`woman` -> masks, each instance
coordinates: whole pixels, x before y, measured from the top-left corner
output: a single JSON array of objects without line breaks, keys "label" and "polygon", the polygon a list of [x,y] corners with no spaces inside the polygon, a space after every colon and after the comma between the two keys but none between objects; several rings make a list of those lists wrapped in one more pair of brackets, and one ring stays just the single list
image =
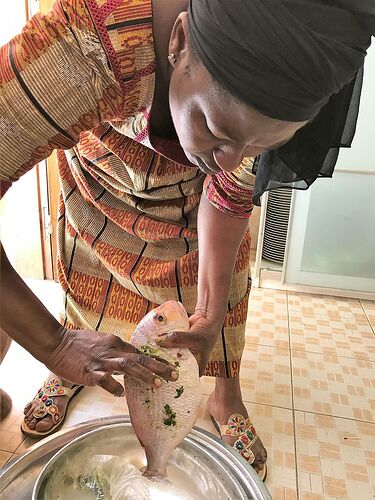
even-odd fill
[{"label": "woman", "polygon": [[[253,193],[256,202],[262,192],[278,183],[296,183],[303,178],[307,185],[321,172],[323,160],[341,131],[331,124],[333,140],[314,141],[314,152],[302,168],[309,168],[309,176],[300,175],[297,169],[308,138],[322,107],[331,110],[330,97],[352,82],[363,62],[370,31],[364,35],[353,22],[354,14],[344,9],[329,13],[339,22],[330,46],[325,23],[322,32],[312,30],[322,25],[321,11],[328,8],[316,1],[313,17],[308,2],[301,11],[299,2],[245,1],[121,0],[108,2],[59,0],[47,17],[37,16],[2,51],[3,87],[0,97],[4,124],[0,149],[5,189],[38,161],[58,149],[61,195],[58,221],[59,241],[59,280],[66,294],[61,329],[27,292],[27,335],[34,340],[43,329],[44,346],[30,349],[64,380],[50,379],[25,410],[24,432],[34,436],[50,434],[62,421],[70,398],[77,389],[65,381],[96,383],[98,372],[103,374],[100,384],[112,393],[121,391],[109,374],[116,370],[112,362],[99,366],[98,345],[106,357],[111,356],[107,339],[96,332],[114,333],[126,340],[137,322],[153,306],[171,298],[181,300],[191,315],[189,336],[173,332],[162,344],[166,346],[187,345],[197,354],[202,372],[216,377],[216,386],[207,406],[225,441],[234,445],[264,478],[266,451],[254,431],[242,400],[238,374],[243,347],[248,295],[250,290],[248,221]],[[260,157],[255,192],[249,157]],[[21,296],[9,279],[14,294],[9,299],[9,310],[16,311]],[[26,324],[17,328],[16,340],[25,344]],[[353,50],[347,30],[349,20],[351,33],[361,48]],[[4,320],[4,330],[11,334],[14,315]],[[264,167],[262,152],[278,150]],[[53,415],[43,403],[41,393],[51,398]],[[291,153],[280,146],[295,143]],[[348,103],[354,94],[352,86],[346,96]],[[323,81],[313,79],[325,74]]]}]

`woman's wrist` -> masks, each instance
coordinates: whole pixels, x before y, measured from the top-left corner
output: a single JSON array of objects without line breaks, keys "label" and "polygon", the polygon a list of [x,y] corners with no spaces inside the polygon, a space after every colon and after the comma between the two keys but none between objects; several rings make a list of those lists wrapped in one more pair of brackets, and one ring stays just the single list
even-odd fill
[{"label": "woman's wrist", "polygon": [[209,293],[207,288],[204,294],[204,298],[198,297],[197,303],[195,309],[195,313],[205,318],[207,322],[209,322],[213,329],[221,330],[224,322],[227,309],[228,298],[229,292],[229,288],[215,294],[215,292]]}]

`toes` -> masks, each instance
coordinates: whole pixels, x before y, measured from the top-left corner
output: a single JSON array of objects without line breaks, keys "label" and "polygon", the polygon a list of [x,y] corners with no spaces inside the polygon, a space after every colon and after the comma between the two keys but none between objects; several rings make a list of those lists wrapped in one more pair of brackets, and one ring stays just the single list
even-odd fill
[{"label": "toes", "polygon": [[35,418],[31,418],[27,423],[28,428],[31,430],[35,430],[37,424],[37,420]]},{"label": "toes", "polygon": [[34,405],[33,403],[29,403],[25,408],[24,412],[25,418],[24,416],[24,420],[27,425],[34,419],[33,415]]},{"label": "toes", "polygon": [[54,425],[54,423],[50,415],[46,415],[43,419],[39,420],[36,425],[35,430],[39,432],[45,432],[50,430]]},{"label": "toes", "polygon": [[26,416],[29,411],[30,411],[32,404],[31,402],[27,404],[24,409],[24,413]]},{"label": "toes", "polygon": [[34,409],[33,406],[30,406],[29,410],[25,413],[25,420],[28,419],[30,419],[31,415],[32,417],[33,409]]}]

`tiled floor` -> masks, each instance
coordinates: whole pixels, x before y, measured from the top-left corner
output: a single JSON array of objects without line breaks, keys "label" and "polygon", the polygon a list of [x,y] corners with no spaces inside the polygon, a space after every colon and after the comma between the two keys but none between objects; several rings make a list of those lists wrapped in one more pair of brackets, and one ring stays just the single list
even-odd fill
[{"label": "tiled floor", "polygon": [[[242,372],[242,389],[247,408],[269,452],[269,475],[266,483],[274,499],[294,500],[347,499],[369,500],[375,498],[375,302],[255,289],[251,293],[246,342]],[[14,343],[0,369],[1,386],[12,395],[14,402],[12,414],[0,426],[0,467],[16,454],[22,453],[33,441],[22,436],[19,430],[23,406],[31,397],[45,375],[47,370]],[[125,401],[111,396],[99,388],[85,388],[71,404],[65,427],[99,416],[128,413]],[[197,425],[215,432],[205,407],[207,397],[214,385],[214,380],[205,378],[203,382],[204,400]],[[56,311],[56,301],[50,301],[56,294],[51,284],[40,287],[38,283],[31,283],[45,301],[48,296],[51,312]]]}]

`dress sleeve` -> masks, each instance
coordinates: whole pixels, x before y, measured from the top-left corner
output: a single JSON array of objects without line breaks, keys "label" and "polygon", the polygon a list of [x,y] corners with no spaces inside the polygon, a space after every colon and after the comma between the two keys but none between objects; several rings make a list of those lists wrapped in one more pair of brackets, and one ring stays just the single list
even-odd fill
[{"label": "dress sleeve", "polygon": [[249,218],[253,209],[253,204],[252,200],[255,177],[252,173],[254,158],[245,158],[239,167],[232,172],[222,172],[213,176],[207,176],[204,185],[204,193],[211,204],[221,211],[233,217],[240,218]]},{"label": "dress sleeve", "polygon": [[57,0],[48,15],[37,14],[25,26],[21,34],[17,35],[7,44],[0,48],[0,177],[1,191],[3,195],[13,182],[40,161],[48,157],[54,149],[70,149],[79,141],[80,133],[98,126],[103,122],[122,119],[124,102],[120,86],[109,65],[106,54],[84,2],[73,2],[69,0]]}]

